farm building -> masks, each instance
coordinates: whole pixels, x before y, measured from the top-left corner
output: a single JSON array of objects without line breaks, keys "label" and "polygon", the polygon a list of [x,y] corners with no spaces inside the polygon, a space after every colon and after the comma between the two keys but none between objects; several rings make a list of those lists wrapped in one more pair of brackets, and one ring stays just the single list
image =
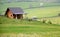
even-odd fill
[{"label": "farm building", "polygon": [[23,19],[23,14],[24,12],[22,8],[16,7],[11,7],[7,8],[5,15],[6,16],[13,19]]}]

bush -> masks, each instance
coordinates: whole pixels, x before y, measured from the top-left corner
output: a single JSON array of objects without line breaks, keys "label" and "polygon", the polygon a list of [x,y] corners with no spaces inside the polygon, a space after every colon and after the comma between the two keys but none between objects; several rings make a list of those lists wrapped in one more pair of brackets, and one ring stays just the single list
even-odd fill
[{"label": "bush", "polygon": [[45,21],[47,20],[43,20],[43,23],[47,22]]},{"label": "bush", "polygon": [[60,16],[60,13],[58,13],[58,16]]},{"label": "bush", "polygon": [[38,18],[35,16],[34,16],[31,18],[33,21],[37,21]]},{"label": "bush", "polygon": [[0,24],[2,24],[1,21]]},{"label": "bush", "polygon": [[50,24],[52,24],[52,22],[50,21],[47,22]]},{"label": "bush", "polygon": [[32,19],[28,19],[28,21],[32,21]]}]

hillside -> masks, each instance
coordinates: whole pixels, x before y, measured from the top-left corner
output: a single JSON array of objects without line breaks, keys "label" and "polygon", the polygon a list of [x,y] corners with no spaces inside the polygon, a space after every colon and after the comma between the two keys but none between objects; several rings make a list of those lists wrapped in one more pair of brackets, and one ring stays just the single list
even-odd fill
[{"label": "hillside", "polygon": [[[49,24],[49,23],[46,24],[46,23],[43,23],[39,21],[27,21],[27,20],[9,19],[10,18],[2,17],[0,16],[0,35],[1,37],[7,37],[8,36],[8,37],[11,37],[13,36],[16,37],[16,36],[18,37],[19,36],[23,37],[24,36],[24,37],[28,37],[29,36],[29,37],[33,37],[34,36],[34,37],[50,37],[51,36],[51,37],[60,37],[60,25],[59,24]],[[24,35],[22,36],[22,35]]]},{"label": "hillside", "polygon": [[[0,16],[0,37],[60,37],[60,15],[59,14],[60,14],[60,0],[0,0],[0,15],[4,15],[6,11],[6,10],[8,7],[21,7],[25,13],[26,12],[27,14],[26,17],[25,16],[24,14],[23,17],[25,17],[25,18],[22,20],[21,19],[11,19],[4,16]],[[29,20],[32,19],[35,15],[38,20]],[[26,17],[27,17],[27,18]],[[45,22],[44,22],[45,21]]]},{"label": "hillside", "polygon": [[[11,2],[13,3],[8,3],[0,4],[0,14],[5,14],[6,9],[9,7],[20,7],[25,11],[23,12],[27,12],[29,14],[27,15],[30,19],[32,16],[37,16],[38,18],[42,17],[46,17],[57,16],[58,14],[59,12],[60,14],[60,3],[43,3],[43,6],[41,8],[40,3],[41,2],[36,3],[38,2]],[[37,12],[37,13],[36,14],[36,12]],[[33,15],[33,13],[34,13],[34,14]]]},{"label": "hillside", "polygon": [[1,0],[0,2],[60,2],[60,0]]}]

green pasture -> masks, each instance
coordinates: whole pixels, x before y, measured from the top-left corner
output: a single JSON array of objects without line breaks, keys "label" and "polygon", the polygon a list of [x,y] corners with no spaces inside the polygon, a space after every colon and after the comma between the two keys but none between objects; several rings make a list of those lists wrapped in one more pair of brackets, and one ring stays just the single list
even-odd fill
[{"label": "green pasture", "polygon": [[[25,11],[23,12],[27,12],[29,14],[27,15],[30,19],[32,16],[37,16],[38,18],[43,17],[44,17],[57,16],[58,14],[59,12],[60,14],[60,3],[43,3],[43,7],[40,7],[40,2],[36,3],[38,2],[10,2],[12,3],[7,3],[1,4],[0,2],[0,14],[4,14],[7,8],[10,7],[20,7]],[[31,5],[31,9],[30,7]]]},{"label": "green pasture", "polygon": [[29,13],[28,14],[27,16],[31,18],[31,17],[36,16],[39,18],[43,17],[47,17],[58,16],[58,13],[60,13],[60,6],[57,6],[53,7],[48,7],[40,8],[28,9],[24,11]]},{"label": "green pasture", "polygon": [[[28,18],[32,18],[33,16],[37,16],[37,19],[38,17],[40,21],[32,21],[24,20],[16,19],[12,19],[2,16],[0,16],[0,34],[1,34],[4,33],[2,34],[7,33],[16,33],[16,34],[20,33],[24,33],[28,34],[37,33],[37,34],[42,36],[40,37],[60,37],[60,17],[54,17],[52,16],[58,16],[58,13],[60,13],[60,5],[59,7],[60,2],[59,4],[55,3],[44,3],[44,6],[42,7],[39,6],[39,1],[38,3],[36,2],[14,2],[10,3],[0,4],[0,14],[4,14],[7,8],[10,7],[19,7],[23,8],[24,12],[25,12],[29,13],[27,15]],[[51,21],[53,23],[51,24],[50,24],[47,22],[48,23],[44,23],[40,20],[42,20],[45,19],[47,21]],[[32,3],[32,8],[30,8],[30,6]],[[45,17],[50,17],[48,18],[43,18]],[[49,18],[52,17],[53,17],[53,18]],[[55,23],[56,23],[56,24],[55,25]]]},{"label": "green pasture", "polygon": [[40,21],[47,20],[44,22],[48,23],[49,21],[53,24],[60,24],[60,17],[49,17],[45,18],[41,18]]},{"label": "green pasture", "polygon": [[[19,33],[28,34],[26,35],[30,34],[37,33],[37,35],[40,35],[42,37],[51,37],[49,36],[54,37],[60,37],[60,25],[58,24],[53,24],[45,23],[38,21],[30,21],[17,19],[12,19],[4,17],[1,17],[0,15],[0,34],[8,33],[8,34],[11,33],[15,33],[18,34]],[[2,35],[0,35],[0,36],[1,36]]]}]

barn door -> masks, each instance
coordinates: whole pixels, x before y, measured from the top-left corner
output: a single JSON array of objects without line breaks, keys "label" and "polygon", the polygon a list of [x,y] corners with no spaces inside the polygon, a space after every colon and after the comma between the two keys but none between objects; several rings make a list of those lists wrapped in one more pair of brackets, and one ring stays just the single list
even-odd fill
[{"label": "barn door", "polygon": [[14,14],[13,13],[14,19],[22,19],[23,17],[23,15],[21,14]]},{"label": "barn door", "polygon": [[22,19],[23,17],[23,15],[21,14],[17,14],[17,19]]}]

